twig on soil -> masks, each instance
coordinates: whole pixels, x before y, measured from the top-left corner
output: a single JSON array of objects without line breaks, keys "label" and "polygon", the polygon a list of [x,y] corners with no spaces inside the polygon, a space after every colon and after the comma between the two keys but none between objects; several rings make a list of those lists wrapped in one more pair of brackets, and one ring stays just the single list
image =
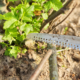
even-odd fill
[{"label": "twig on soil", "polygon": [[55,52],[65,51],[66,50],[70,50],[72,48],[67,48],[65,49],[58,50]]},{"label": "twig on soil", "polygon": [[42,25],[40,29],[40,31],[41,33],[43,29],[47,23],[48,23],[57,17],[61,14],[69,11],[68,8],[69,10],[71,6],[72,8],[72,2],[73,4],[74,0],[68,0],[64,6],[58,11],[53,14],[52,13],[46,21],[45,19],[45,21]]},{"label": "twig on soil", "polygon": [[36,79],[40,73],[45,63],[48,59],[52,53],[52,49],[51,51],[50,47],[47,53],[41,61],[37,68],[30,78],[29,80],[36,80]]},{"label": "twig on soil", "polygon": [[52,27],[53,23],[51,24],[52,28],[51,31],[50,29],[48,33],[52,32],[54,29],[56,27],[66,20],[74,10],[76,8],[77,4],[75,2],[75,4],[70,12],[68,13],[66,17],[64,17],[62,21],[61,21],[57,24],[53,26]]},{"label": "twig on soil", "polygon": [[[56,56],[56,48],[51,45],[51,44],[48,44],[47,50],[48,49],[48,51],[47,54],[44,57],[40,63],[37,68],[36,71],[32,75],[29,80],[36,80],[37,76],[39,75],[42,69],[44,64],[48,59],[49,58],[49,66],[50,66],[50,80],[58,80],[58,67],[57,67],[57,56]],[[50,57],[50,58],[49,58]]]}]

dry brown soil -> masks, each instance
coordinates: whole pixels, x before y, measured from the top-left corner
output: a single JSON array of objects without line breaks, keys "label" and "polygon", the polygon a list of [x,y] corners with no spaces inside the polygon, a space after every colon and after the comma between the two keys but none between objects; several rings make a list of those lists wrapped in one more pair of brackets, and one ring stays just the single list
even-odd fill
[{"label": "dry brown soil", "polygon": [[[34,49],[28,50],[28,52],[24,55],[20,56],[19,54],[17,59],[11,58],[7,56],[5,56],[3,55],[4,51],[2,47],[0,45],[0,80],[29,80],[30,77],[32,73],[36,68],[37,66],[40,62],[42,58],[46,53],[46,50],[39,49],[37,50],[32,50]],[[69,50],[65,50],[58,52],[60,53],[57,53],[58,66],[59,80],[80,80],[80,52],[79,50],[71,49],[67,49]],[[63,23],[56,27],[56,30],[51,33],[54,34],[52,33],[60,34],[64,34],[64,31],[65,27],[68,27],[68,29],[65,33],[65,35],[67,35],[80,36],[80,4],[74,11],[67,19],[67,20],[63,22]],[[42,70],[42,71],[38,77],[37,80],[50,80],[49,77],[49,64],[47,60],[46,62],[43,69]],[[39,45],[41,45],[44,43],[40,43],[39,41]]]}]

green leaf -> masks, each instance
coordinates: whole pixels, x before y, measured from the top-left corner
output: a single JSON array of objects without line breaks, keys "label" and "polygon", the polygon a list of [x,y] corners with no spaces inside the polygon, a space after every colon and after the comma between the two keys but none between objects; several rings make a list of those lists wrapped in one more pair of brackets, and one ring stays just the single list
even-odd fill
[{"label": "green leaf", "polygon": [[26,11],[30,12],[34,11],[34,5],[29,6],[26,10]]},{"label": "green leaf", "polygon": [[18,40],[22,42],[26,37],[26,34],[24,33],[21,35],[19,35],[15,38]]},{"label": "green leaf", "polygon": [[39,31],[41,26],[41,22],[44,20],[40,21],[41,20],[38,21],[37,19],[33,19],[33,26],[34,30],[35,30]]},{"label": "green leaf", "polygon": [[20,11],[16,14],[20,17],[19,18],[20,20],[23,16],[24,10],[21,5]]},{"label": "green leaf", "polygon": [[44,28],[44,30],[48,29],[49,25],[49,22]]},{"label": "green leaf", "polygon": [[29,5],[24,5],[20,4],[14,8],[13,7],[9,8],[11,9],[11,12],[18,20],[22,18],[24,14],[26,6],[27,6]]},{"label": "green leaf", "polygon": [[9,57],[13,57],[16,58],[18,53],[20,53],[19,47],[17,46],[11,46],[12,50],[11,48],[9,55],[11,56]]},{"label": "green leaf", "polygon": [[16,40],[10,35],[6,35],[2,38],[4,39],[2,40],[9,41],[10,44],[13,43],[11,42]]},{"label": "green leaf", "polygon": [[63,6],[61,1],[59,0],[51,0],[51,1],[53,4],[53,9],[57,11]]},{"label": "green leaf", "polygon": [[4,49],[4,47],[8,47],[8,44],[7,44],[3,42],[0,43]]},{"label": "green leaf", "polygon": [[15,30],[17,29],[12,30],[11,28],[10,35],[13,37],[17,37],[18,31]]},{"label": "green leaf", "polygon": [[19,33],[16,28],[12,28],[12,29],[9,28],[5,30],[5,35],[11,35],[13,37],[17,37],[17,33],[18,35]]},{"label": "green leaf", "polygon": [[7,49],[4,54],[4,55],[9,56],[9,51]]},{"label": "green leaf", "polygon": [[34,30],[35,31],[31,31],[28,33],[40,33],[38,31]]},{"label": "green leaf", "polygon": [[25,31],[26,35],[29,34],[30,31],[33,31],[33,28],[31,24],[27,24],[25,27]]},{"label": "green leaf", "polygon": [[42,15],[43,19],[47,19],[48,18],[48,14],[46,13],[42,13]]},{"label": "green leaf", "polygon": [[3,29],[6,29],[10,27],[13,23],[17,21],[17,19],[13,18],[9,20],[4,23],[4,25]]},{"label": "green leaf", "polygon": [[32,0],[27,0],[27,2],[30,2]]},{"label": "green leaf", "polygon": [[9,55],[11,48],[9,46],[5,51],[4,55],[9,56]]},{"label": "green leaf", "polygon": [[0,20],[4,19],[4,15],[0,14]]},{"label": "green leaf", "polygon": [[12,50],[11,48],[10,53],[15,53],[19,52],[19,47],[17,46],[11,46]]},{"label": "green leaf", "polygon": [[45,49],[45,46],[40,47],[43,49]]},{"label": "green leaf", "polygon": [[16,1],[18,0],[9,0],[7,1],[12,2]]},{"label": "green leaf", "polygon": [[27,51],[28,50],[24,48],[22,51],[22,54],[26,53]]},{"label": "green leaf", "polygon": [[69,30],[68,29],[68,27],[65,27],[65,31]]},{"label": "green leaf", "polygon": [[[9,41],[10,45],[12,42],[13,41],[15,41],[14,37],[12,36],[8,30],[5,30],[5,34],[3,38],[3,40],[8,41]],[[15,32],[14,31],[14,33],[15,33]]]},{"label": "green leaf", "polygon": [[64,31],[64,35],[68,29],[68,27],[65,27]]},{"label": "green leaf", "polygon": [[32,18],[34,15],[35,14],[31,11],[28,11],[24,14],[23,18],[24,16],[28,18]]},{"label": "green leaf", "polygon": [[53,7],[53,5],[51,1],[50,1],[47,2],[43,5],[46,12],[49,12],[47,11]]},{"label": "green leaf", "polygon": [[11,29],[9,28],[5,30],[5,36],[2,38],[6,41],[10,41],[9,42],[11,45],[12,41],[17,41],[15,39],[19,33],[16,28]]},{"label": "green leaf", "polygon": [[20,26],[20,30],[25,32],[27,36],[27,34],[31,31],[33,31],[33,29],[32,24],[27,24],[25,23]]},{"label": "green leaf", "polygon": [[26,23],[24,23],[20,26],[20,30],[23,31],[25,30],[25,27]]},{"label": "green leaf", "polygon": [[36,2],[38,3],[42,3],[46,1],[44,0],[31,0]]},{"label": "green leaf", "polygon": [[32,18],[27,16],[23,16],[23,19],[22,20],[27,22],[31,22],[32,20]]},{"label": "green leaf", "polygon": [[31,0],[37,2],[39,1],[37,0]]},{"label": "green leaf", "polygon": [[34,10],[42,10],[42,6],[40,4],[36,3],[32,3],[33,6],[34,4]]},{"label": "green leaf", "polygon": [[15,18],[15,16],[11,13],[13,12],[9,12],[4,14],[4,18],[5,20],[9,20],[13,18]]}]

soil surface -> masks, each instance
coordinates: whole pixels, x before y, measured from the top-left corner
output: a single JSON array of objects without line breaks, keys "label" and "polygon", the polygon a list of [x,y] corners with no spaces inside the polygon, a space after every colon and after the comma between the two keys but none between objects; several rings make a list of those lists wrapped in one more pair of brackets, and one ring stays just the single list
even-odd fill
[{"label": "soil surface", "polygon": [[[40,49],[42,48],[36,49],[29,49],[26,54],[22,55],[18,55],[18,58],[17,59],[11,58],[7,56],[4,56],[4,52],[5,48],[4,50],[0,44],[0,80],[29,80],[29,79],[31,75],[35,70],[37,66],[40,62],[43,57],[46,53],[47,52],[46,49]],[[80,80],[80,51],[78,50],[72,49],[68,49],[56,46],[56,49],[59,50],[61,49],[62,51],[59,51],[57,54],[58,66],[59,80]],[[54,34],[62,34],[67,35],[80,36],[80,5],[74,10],[74,11],[63,23],[56,27],[55,31],[51,32],[52,34],[56,33]],[[37,80],[50,80],[49,77],[49,64],[48,60],[47,60],[42,70],[42,71],[38,77]],[[47,46],[44,43],[36,42],[35,45],[38,43],[40,46],[41,48],[43,44],[44,45]],[[67,32],[66,30],[64,34],[64,31],[66,27],[68,27]],[[0,27],[0,33],[2,29],[2,25],[0,25],[1,29]],[[78,2],[80,3],[80,1]],[[62,50],[63,48],[64,50]]]}]

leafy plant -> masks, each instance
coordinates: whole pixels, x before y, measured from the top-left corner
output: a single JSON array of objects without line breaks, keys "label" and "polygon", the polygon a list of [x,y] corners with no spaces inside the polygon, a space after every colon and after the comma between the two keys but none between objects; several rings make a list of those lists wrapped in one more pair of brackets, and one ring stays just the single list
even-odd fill
[{"label": "leafy plant", "polygon": [[46,47],[44,42],[43,45],[40,46],[37,42],[37,48],[40,49],[45,49]]},{"label": "leafy plant", "polygon": [[13,2],[18,0],[8,0],[10,3],[12,1]]},{"label": "leafy plant", "polygon": [[64,31],[64,35],[68,29],[68,27],[65,27]]},{"label": "leafy plant", "polygon": [[[5,13],[4,15],[0,14],[0,20],[6,20],[4,24],[3,28],[5,31],[5,33],[3,39],[9,43],[5,45],[7,45],[6,48],[5,55],[9,55],[10,57],[14,57],[16,58],[18,53],[25,53],[27,51],[26,48],[23,47],[24,43],[23,45],[23,41],[26,39],[26,35],[28,35],[30,33],[38,33],[40,31],[41,23],[48,18],[48,14],[47,12],[52,8],[57,11],[62,7],[62,4],[60,0],[48,0],[50,1],[46,0],[21,0],[21,4],[20,4],[14,8],[12,7],[10,7],[11,11],[12,12]],[[10,1],[14,2],[18,0],[9,0],[7,1]],[[49,25],[49,24],[44,28],[46,29]],[[43,12],[43,13],[41,12],[42,10]],[[30,3],[31,1],[31,5]]]},{"label": "leafy plant", "polygon": [[40,47],[43,49],[45,49],[45,46]]}]

